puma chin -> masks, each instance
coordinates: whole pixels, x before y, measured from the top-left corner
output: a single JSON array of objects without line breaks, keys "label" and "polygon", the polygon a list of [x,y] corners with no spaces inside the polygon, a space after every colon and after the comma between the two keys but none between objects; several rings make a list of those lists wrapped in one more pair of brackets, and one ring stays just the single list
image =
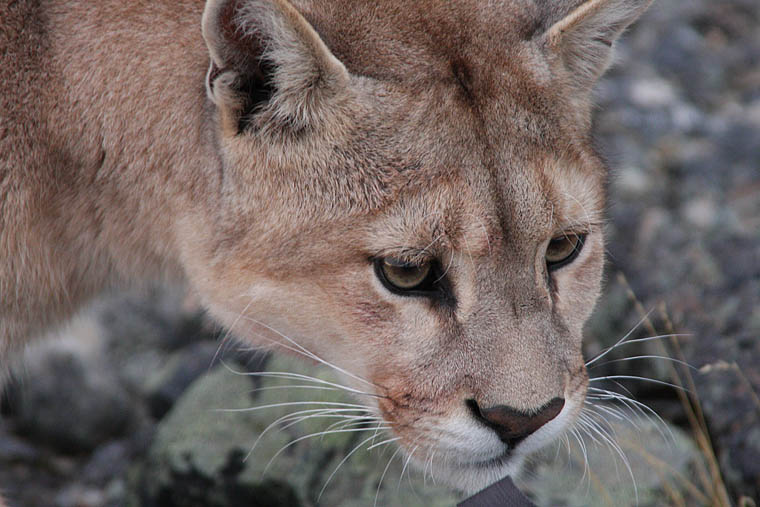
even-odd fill
[{"label": "puma chin", "polygon": [[473,491],[519,469],[523,459],[569,429],[583,406],[588,380],[581,352],[582,329],[599,295],[604,261],[605,166],[591,147],[591,89],[608,66],[616,39],[646,8],[651,0],[206,0],[160,0],[146,2],[63,0],[21,1],[0,4],[0,247],[7,256],[0,263],[0,355],[67,318],[104,288],[145,279],[181,281],[243,342],[307,350],[340,369],[387,425],[412,463],[464,490]]},{"label": "puma chin", "polygon": [[[563,433],[572,422],[580,407],[568,402],[558,415],[515,446],[503,441],[490,430],[474,422],[465,413],[460,417],[453,416],[447,421],[433,427],[423,426],[415,431],[417,437],[403,444],[407,453],[413,453],[410,461],[437,480],[444,481],[461,490],[470,493],[476,492],[506,476],[515,476],[519,474],[525,457],[540,449]],[[580,390],[575,397],[582,401],[584,393]]]}]

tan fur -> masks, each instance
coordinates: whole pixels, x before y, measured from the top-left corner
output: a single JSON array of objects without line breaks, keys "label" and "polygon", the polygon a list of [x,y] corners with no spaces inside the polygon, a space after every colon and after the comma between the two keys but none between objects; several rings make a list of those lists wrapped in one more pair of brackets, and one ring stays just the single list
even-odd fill
[{"label": "tan fur", "polygon": [[[242,340],[261,345],[283,340],[274,328],[325,359],[367,380],[381,397],[376,410],[392,424],[406,452],[416,445],[436,450],[437,474],[470,491],[517,469],[522,458],[570,425],[584,398],[587,379],[580,350],[582,327],[598,298],[603,260],[604,168],[589,144],[590,88],[607,65],[611,42],[650,3],[646,0],[536,1],[276,0],[208,0],[170,0],[146,1],[19,0],[0,4],[0,351],[4,362],[11,349],[59,322],[106,287],[157,277],[186,281],[214,316]],[[391,295],[374,276],[371,258],[389,256],[439,260],[451,282],[457,305],[447,309],[424,298]],[[481,406],[506,405],[530,413],[557,396],[566,399],[565,411],[495,466],[481,464],[505,453],[503,443],[468,414],[463,400],[476,399]],[[569,232],[589,234],[577,261],[547,276],[543,253],[550,239]],[[255,103],[249,92],[265,73],[272,95]]]}]

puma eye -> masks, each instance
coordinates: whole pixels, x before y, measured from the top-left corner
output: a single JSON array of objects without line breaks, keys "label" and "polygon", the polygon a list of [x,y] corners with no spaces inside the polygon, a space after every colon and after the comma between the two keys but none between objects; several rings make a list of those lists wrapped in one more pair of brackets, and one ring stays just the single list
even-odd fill
[{"label": "puma eye", "polygon": [[545,254],[546,263],[549,270],[554,270],[573,262],[584,246],[585,235],[580,234],[567,233],[560,237],[555,238],[550,241]]},{"label": "puma eye", "polygon": [[432,263],[426,262],[418,264],[405,262],[394,258],[375,259],[375,268],[378,277],[390,291],[397,293],[422,292],[435,290]]}]

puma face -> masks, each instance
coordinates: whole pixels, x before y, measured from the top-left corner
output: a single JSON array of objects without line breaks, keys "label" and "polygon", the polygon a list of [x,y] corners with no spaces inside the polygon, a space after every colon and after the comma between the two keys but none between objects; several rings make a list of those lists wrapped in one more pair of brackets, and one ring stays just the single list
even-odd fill
[{"label": "puma face", "polygon": [[599,295],[604,257],[603,221],[605,168],[589,146],[590,89],[606,68],[615,39],[647,7],[649,0],[534,1],[530,0],[432,2],[366,1],[209,0],[202,26],[211,59],[206,85],[215,123],[223,183],[215,209],[190,213],[183,224],[183,261],[192,282],[214,315],[243,340],[260,345],[278,343],[295,352],[308,352],[339,368],[373,412],[387,422],[402,449],[420,466],[430,462],[436,476],[471,492],[517,470],[524,458],[571,427],[582,405],[588,381],[581,352],[582,329]]}]

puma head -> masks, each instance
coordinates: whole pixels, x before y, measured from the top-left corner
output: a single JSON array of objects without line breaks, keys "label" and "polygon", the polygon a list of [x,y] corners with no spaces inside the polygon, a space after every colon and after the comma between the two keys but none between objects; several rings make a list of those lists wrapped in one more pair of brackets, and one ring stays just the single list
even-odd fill
[{"label": "puma head", "polygon": [[645,9],[651,0],[473,0],[408,2],[404,0],[208,0],[201,24],[209,55],[206,89],[214,122],[222,183],[215,206],[190,213],[183,222],[182,257],[191,281],[212,312],[244,341],[259,345],[277,342],[296,352],[307,351],[341,370],[373,411],[387,422],[402,449],[418,464],[431,457],[437,477],[470,492],[519,469],[523,458],[571,427],[584,401],[588,379],[581,352],[582,329],[600,292],[604,254],[605,168],[590,143],[591,89],[608,65],[616,39]]}]

